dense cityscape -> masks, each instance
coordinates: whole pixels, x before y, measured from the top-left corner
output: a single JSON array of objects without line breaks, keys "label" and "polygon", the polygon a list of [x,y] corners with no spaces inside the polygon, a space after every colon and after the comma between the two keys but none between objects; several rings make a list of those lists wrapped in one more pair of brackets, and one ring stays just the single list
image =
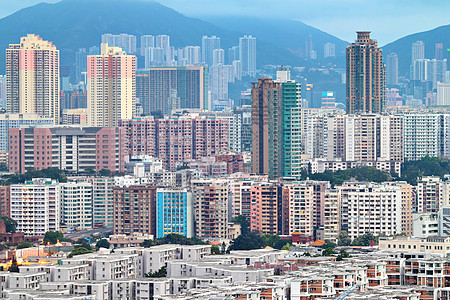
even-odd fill
[{"label": "dense cityscape", "polygon": [[[8,41],[0,68],[0,114],[0,299],[143,300],[200,299],[229,300],[395,299],[402,300],[450,300],[450,45],[447,34],[433,35],[433,43],[425,33],[408,36],[406,46],[379,45],[373,32],[357,30],[351,43],[317,30],[307,32],[298,47],[272,46],[258,30],[232,33],[213,26],[191,40],[169,30],[162,32],[112,29],[104,24],[92,28],[95,44],[72,31],[74,45],[60,46],[54,31],[28,31],[25,22],[18,36]],[[78,9],[76,0],[65,0],[56,3],[29,7],[0,20],[16,17],[37,9],[54,14],[59,7]],[[139,8],[150,15],[152,8],[164,18],[167,7],[142,2]],[[111,8],[125,11],[126,2],[111,1]],[[186,26],[199,27],[206,25],[190,18]],[[91,11],[105,2],[94,0]],[[169,21],[182,20],[171,12]],[[130,7],[140,2],[130,0]]]}]

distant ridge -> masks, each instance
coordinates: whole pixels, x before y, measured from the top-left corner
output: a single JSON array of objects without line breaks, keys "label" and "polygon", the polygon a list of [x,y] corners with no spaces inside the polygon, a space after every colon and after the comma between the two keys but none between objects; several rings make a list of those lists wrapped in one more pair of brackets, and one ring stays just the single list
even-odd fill
[{"label": "distant ridge", "polygon": [[420,40],[424,41],[425,45],[425,58],[429,58],[431,59],[435,58],[435,43],[443,43],[444,53],[444,58],[446,58],[446,49],[450,48],[450,25],[444,25],[431,30],[408,35],[386,45],[382,48],[385,58],[390,53],[394,52],[398,55],[399,63],[399,74],[404,75],[410,72],[411,58],[411,47],[413,42]]}]

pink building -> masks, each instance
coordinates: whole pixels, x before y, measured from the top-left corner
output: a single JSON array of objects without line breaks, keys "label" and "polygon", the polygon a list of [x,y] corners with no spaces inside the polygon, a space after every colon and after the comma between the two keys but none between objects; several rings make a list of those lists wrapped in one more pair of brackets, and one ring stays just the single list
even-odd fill
[{"label": "pink building", "polygon": [[39,127],[11,128],[9,134],[10,141],[9,150],[9,170],[12,172],[24,173],[27,169],[32,169],[39,170],[52,167],[75,172],[82,172],[91,169],[98,171],[104,169],[108,169],[114,172],[123,172],[124,168],[126,153],[126,147],[123,142],[125,139],[125,128],[107,128],[70,126],[61,126],[59,127]]},{"label": "pink building", "polygon": [[10,216],[10,191],[9,186],[0,186],[0,216]]},{"label": "pink building", "polygon": [[262,234],[271,234],[273,235],[281,233],[281,204],[282,194],[281,185],[275,183],[261,182],[251,186],[251,198],[250,221],[250,227],[251,231],[258,231]]},{"label": "pink building", "polygon": [[180,117],[172,116],[161,119],[155,119],[152,117],[140,118],[136,118],[129,120],[119,120],[119,126],[124,127],[127,132],[127,144],[130,155],[139,155],[143,154],[161,158],[164,168],[172,170],[176,168],[176,163],[185,160],[196,159],[207,156],[215,156],[227,151],[228,145],[228,120],[213,117],[195,116],[197,117],[187,116]]}]

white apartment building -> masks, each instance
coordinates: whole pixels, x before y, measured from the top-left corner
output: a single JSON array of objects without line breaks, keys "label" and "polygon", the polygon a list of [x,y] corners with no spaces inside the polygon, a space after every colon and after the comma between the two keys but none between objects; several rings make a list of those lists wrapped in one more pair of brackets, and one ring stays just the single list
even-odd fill
[{"label": "white apartment building", "polygon": [[60,186],[61,212],[61,223],[68,227],[78,230],[83,230],[88,228],[92,228],[92,184],[85,182],[76,183],[74,182],[70,182],[66,183],[61,183]]},{"label": "white apartment building", "polygon": [[398,186],[391,186],[381,183],[381,184],[362,182],[345,182],[343,185],[336,188],[341,190],[341,199],[340,203],[341,219],[341,229],[347,229],[348,234],[352,239],[369,232],[375,235],[383,234],[388,236],[402,233],[402,189]]},{"label": "white apartment building", "polygon": [[442,181],[440,177],[436,176],[424,176],[418,181],[417,188],[417,207],[416,211],[419,213],[426,212],[433,212],[437,213],[443,205],[448,205],[448,182]]},{"label": "white apartment building", "polygon": [[314,186],[304,183],[289,183],[284,185],[284,197],[288,196],[289,210],[289,234],[297,233],[300,232],[306,235],[312,235],[314,230],[314,221],[313,223],[314,215]]},{"label": "white apartment building", "polygon": [[60,195],[59,186],[56,180],[39,178],[22,184],[10,185],[10,197],[11,205],[10,207],[11,217],[18,222],[17,231],[25,233],[25,236],[44,236],[45,232],[50,231],[58,231],[60,224]]},{"label": "white apartment building", "polygon": [[439,121],[440,116],[436,114],[405,114],[403,117],[404,156],[405,160],[418,160],[425,156],[438,157],[440,152],[439,141],[440,124]]},{"label": "white apartment building", "polygon": [[337,241],[338,236],[340,231],[340,205],[341,191],[338,189],[326,189],[324,197],[324,240]]},{"label": "white apartment building", "polygon": [[434,236],[438,235],[438,214],[431,212],[427,212],[425,213],[419,213],[413,214],[412,227],[412,236],[416,237],[420,237],[424,238],[430,236]]}]

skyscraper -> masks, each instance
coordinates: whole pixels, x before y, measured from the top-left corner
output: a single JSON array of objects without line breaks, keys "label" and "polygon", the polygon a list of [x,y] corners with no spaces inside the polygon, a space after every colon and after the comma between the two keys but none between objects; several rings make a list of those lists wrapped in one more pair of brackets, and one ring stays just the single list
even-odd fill
[{"label": "skyscraper", "polygon": [[83,73],[87,71],[87,53],[86,48],[80,48],[76,53],[75,72],[75,76],[76,82],[77,84],[84,80],[84,78]]},{"label": "skyscraper", "polygon": [[12,113],[33,113],[54,119],[56,125],[59,123],[59,104],[60,82],[59,51],[51,42],[42,40],[39,36],[30,34],[25,37],[21,37],[20,44],[10,44],[6,52],[7,112]]},{"label": "skyscraper", "polygon": [[101,39],[102,43],[110,45],[112,47],[118,47],[130,54],[132,54],[136,53],[136,36],[127,34],[120,34],[116,35],[112,34],[103,34]]},{"label": "skyscraper", "polygon": [[115,47],[109,47],[108,44],[101,44],[101,55],[88,55],[88,80],[87,84],[88,120],[90,126],[107,127],[117,127],[119,119],[131,119],[135,113],[136,83],[136,57],[133,55],[127,55],[121,48]]},{"label": "skyscraper", "polygon": [[386,71],[387,83],[389,85],[398,85],[398,57],[396,53],[390,53],[387,57],[386,65],[387,73]]},{"label": "skyscraper", "polygon": [[180,108],[195,108],[206,109],[208,96],[208,75],[207,68],[203,66],[189,66],[181,67],[151,67],[147,70],[139,71],[139,74],[148,74],[148,86],[146,95],[141,93],[141,86],[146,82],[140,81],[139,93],[141,105],[143,106],[145,112],[154,112],[159,111],[164,114],[169,112],[168,108],[169,98],[174,96],[173,90],[177,91],[175,96],[180,97]]},{"label": "skyscraper", "polygon": [[362,31],[357,33],[357,38],[356,42],[347,46],[346,53],[346,79],[347,113],[351,114],[360,113],[380,113],[383,109],[385,98],[385,69],[382,58],[382,52],[375,40],[370,39],[370,32]]},{"label": "skyscraper", "polygon": [[163,48],[163,49],[171,47],[170,46],[170,36],[166,35],[157,35],[155,41],[156,39],[156,48]]},{"label": "skyscraper", "polygon": [[440,60],[444,59],[443,56],[444,55],[443,50],[443,43],[436,43],[435,46],[435,58],[436,60]]},{"label": "skyscraper", "polygon": [[414,61],[419,59],[423,59],[425,58],[424,49],[425,46],[423,41],[417,41],[412,44],[411,52],[412,56],[411,55],[412,59],[411,62],[414,63]]},{"label": "skyscraper", "polygon": [[145,54],[145,50],[146,48],[155,47],[155,37],[152,35],[145,35],[141,36],[141,41],[140,48],[141,56],[144,56]]},{"label": "skyscraper", "polygon": [[306,58],[311,58],[311,55],[313,51],[313,42],[312,35],[308,35],[308,36],[305,40],[305,54]]},{"label": "skyscraper", "polygon": [[207,36],[203,36],[202,39],[202,61],[208,65],[209,66],[213,65],[213,51],[216,49],[220,49],[220,37],[213,36],[209,37]]},{"label": "skyscraper", "polygon": [[254,173],[261,174],[268,174],[271,179],[279,177],[288,176],[299,177],[300,171],[296,169],[299,165],[301,136],[300,135],[301,91],[300,84],[290,80],[289,71],[285,70],[281,70],[277,72],[277,81],[270,78],[260,78],[257,83],[252,83],[252,145],[252,168]]},{"label": "skyscraper", "polygon": [[213,52],[213,61],[212,65],[225,64],[225,54],[223,49],[214,49]]},{"label": "skyscraper", "polygon": [[335,57],[335,44],[330,42],[326,42],[328,43],[324,44],[324,58],[331,57]]},{"label": "skyscraper", "polygon": [[239,38],[239,59],[242,65],[242,73],[245,75],[256,76],[256,38],[251,36],[244,35],[244,36]]}]

